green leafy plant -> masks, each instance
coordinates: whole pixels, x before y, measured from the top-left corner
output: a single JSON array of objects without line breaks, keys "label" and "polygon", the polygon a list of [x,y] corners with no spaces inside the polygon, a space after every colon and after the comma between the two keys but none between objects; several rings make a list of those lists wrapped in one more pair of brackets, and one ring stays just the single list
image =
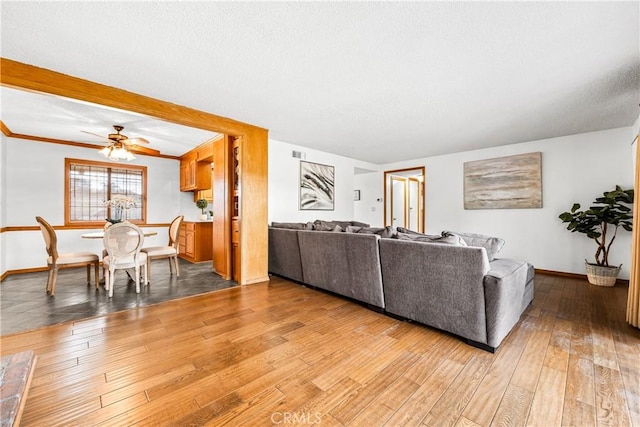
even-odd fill
[{"label": "green leafy plant", "polygon": [[204,209],[208,206],[208,201],[205,199],[198,199],[196,202],[196,206],[201,209],[202,214],[204,215],[205,213]]},{"label": "green leafy plant", "polygon": [[583,233],[589,238],[594,240],[598,246],[595,255],[596,265],[608,267],[610,249],[616,237],[619,226],[628,231],[632,231],[632,206],[634,198],[634,189],[623,190],[620,186],[616,186],[615,190],[603,193],[603,197],[596,198],[593,206],[586,210],[580,210],[580,204],[574,203],[570,211],[561,213],[559,217],[563,223],[568,223],[567,230]]}]

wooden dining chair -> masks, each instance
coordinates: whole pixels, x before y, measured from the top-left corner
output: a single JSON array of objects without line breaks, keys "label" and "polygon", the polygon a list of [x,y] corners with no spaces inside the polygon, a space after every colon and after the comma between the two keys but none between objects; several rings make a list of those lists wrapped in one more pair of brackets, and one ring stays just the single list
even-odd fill
[{"label": "wooden dining chair", "polygon": [[175,266],[176,276],[179,277],[178,250],[178,237],[180,226],[185,216],[181,215],[175,218],[171,223],[168,231],[169,237],[167,246],[160,246],[143,248],[142,251],[146,253],[148,257],[147,274],[149,281],[151,277],[151,260],[168,258],[169,264],[170,274],[173,274],[172,262]]},{"label": "wooden dining chair", "polygon": [[51,225],[40,216],[36,216],[36,221],[38,222],[44,238],[46,250],[48,254],[47,265],[49,270],[46,290],[53,296],[55,291],[58,269],[61,268],[86,266],[87,272],[87,283],[90,284],[91,266],[94,265],[95,286],[99,288],[99,256],[91,252],[71,252],[59,253],[57,247],[57,237],[55,231]]},{"label": "wooden dining chair", "polygon": [[148,283],[146,266],[147,264],[147,255],[140,251],[144,241],[144,234],[142,230],[134,224],[125,221],[125,222],[115,224],[105,229],[103,241],[107,252],[107,256],[103,258],[103,265],[105,273],[105,289],[108,291],[109,297],[113,297],[115,274],[116,270],[125,269],[135,269],[134,278],[136,288],[136,293],[140,293],[140,276],[142,271],[144,284]]}]

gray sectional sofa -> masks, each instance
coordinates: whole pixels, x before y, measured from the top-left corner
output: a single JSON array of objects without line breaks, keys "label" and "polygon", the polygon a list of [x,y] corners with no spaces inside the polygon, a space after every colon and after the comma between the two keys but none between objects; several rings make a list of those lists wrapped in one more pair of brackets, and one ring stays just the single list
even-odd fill
[{"label": "gray sectional sofa", "polygon": [[[371,229],[362,225],[333,227],[333,231],[313,231],[310,222],[303,227],[293,228],[269,227],[269,272],[295,281],[354,299],[393,316],[414,321],[446,331],[461,337],[469,344],[493,352],[516,324],[524,311],[533,299],[534,273],[533,266],[523,261],[494,258],[504,242],[499,239],[480,240],[483,236],[444,232],[442,236],[426,236],[415,233],[394,232],[390,238],[390,229]],[[465,244],[465,239],[476,246]]]}]

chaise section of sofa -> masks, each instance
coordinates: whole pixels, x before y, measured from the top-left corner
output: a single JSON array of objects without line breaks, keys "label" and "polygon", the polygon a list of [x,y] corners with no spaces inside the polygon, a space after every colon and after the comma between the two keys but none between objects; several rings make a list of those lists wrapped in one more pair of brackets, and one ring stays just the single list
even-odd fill
[{"label": "chaise section of sofa", "polygon": [[385,308],[385,302],[383,291],[379,252],[379,244],[380,236],[373,234],[363,234],[322,231],[298,231],[298,237],[304,282],[312,286],[330,291],[348,297],[379,308]]}]

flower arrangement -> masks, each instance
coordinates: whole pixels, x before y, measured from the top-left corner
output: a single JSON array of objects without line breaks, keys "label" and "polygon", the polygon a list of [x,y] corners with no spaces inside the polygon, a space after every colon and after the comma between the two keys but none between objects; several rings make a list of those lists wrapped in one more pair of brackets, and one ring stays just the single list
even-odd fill
[{"label": "flower arrangement", "polygon": [[127,210],[131,208],[136,206],[134,199],[130,196],[120,195],[114,195],[110,200],[104,201],[104,205],[112,208],[113,218],[105,219],[114,224],[123,221],[123,210]]}]

